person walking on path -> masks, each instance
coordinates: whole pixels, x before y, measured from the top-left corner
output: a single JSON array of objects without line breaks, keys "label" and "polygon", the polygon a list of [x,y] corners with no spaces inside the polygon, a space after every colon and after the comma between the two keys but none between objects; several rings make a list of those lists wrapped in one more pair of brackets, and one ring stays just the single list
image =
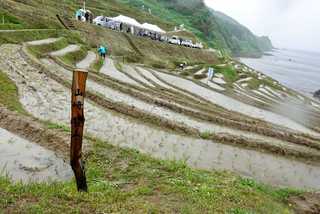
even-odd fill
[{"label": "person walking on path", "polygon": [[98,52],[101,58],[102,57],[104,60],[106,58],[107,50],[108,49],[104,46],[102,45],[98,48]]}]

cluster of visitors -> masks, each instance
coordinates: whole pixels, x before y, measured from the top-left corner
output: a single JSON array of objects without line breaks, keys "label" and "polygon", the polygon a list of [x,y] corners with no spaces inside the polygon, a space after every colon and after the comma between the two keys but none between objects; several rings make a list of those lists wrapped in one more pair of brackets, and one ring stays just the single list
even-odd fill
[{"label": "cluster of visitors", "polygon": [[76,13],[77,20],[82,21],[88,22],[117,31],[129,33],[136,36],[147,37],[153,40],[164,42],[175,45],[179,45],[192,48],[197,48],[202,49],[203,45],[200,43],[194,43],[190,40],[181,38],[176,36],[168,36],[164,30],[155,25],[147,23],[141,24],[134,19],[133,18],[121,15],[111,18],[112,17],[98,16],[93,19],[93,15],[90,10],[83,9],[79,9]]},{"label": "cluster of visitors", "polygon": [[90,10],[80,9],[76,11],[76,18],[79,22],[80,21],[86,22],[93,23],[93,19],[94,17],[91,11]]}]

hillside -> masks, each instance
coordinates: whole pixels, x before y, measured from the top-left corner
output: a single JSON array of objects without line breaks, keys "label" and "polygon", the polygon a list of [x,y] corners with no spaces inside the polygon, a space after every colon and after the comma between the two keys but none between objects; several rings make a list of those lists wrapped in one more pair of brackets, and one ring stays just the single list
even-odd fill
[{"label": "hillside", "polygon": [[[56,16],[67,14],[71,17],[81,1],[66,0],[65,4],[52,0],[6,0],[0,2],[1,12],[7,21],[0,33],[0,213],[216,213],[244,214],[249,213],[319,213],[320,189],[320,103],[286,87],[269,77],[229,57],[218,57],[214,50],[190,49],[96,26],[70,19],[74,26],[71,30],[63,29]],[[84,105],[85,125],[83,152],[89,189],[89,193],[78,193],[69,163],[71,89],[74,69],[88,70]],[[172,29],[176,22],[137,9],[139,5],[133,6],[112,0],[89,0],[87,6],[97,14],[116,15],[120,13],[138,18],[140,22],[156,23],[165,29]],[[97,55],[97,46],[101,44],[108,45],[109,51],[105,60]],[[210,66],[215,69],[215,76],[209,80],[207,72]],[[195,38],[192,32],[179,31],[181,35]],[[182,70],[177,64],[185,61],[188,65]],[[225,22],[235,22],[225,17]]]},{"label": "hillside", "polygon": [[264,51],[268,51],[272,49],[271,41],[266,37],[257,37],[245,27],[240,24],[236,21],[224,14],[210,9],[204,4],[202,0],[186,0],[182,1],[176,0],[131,0],[122,0],[122,1],[135,7],[141,9],[143,4],[147,8],[151,8],[153,14],[160,17],[165,20],[171,21],[177,25],[183,24],[211,47],[218,49],[223,49],[231,53],[236,56],[260,56]]},{"label": "hillside", "polygon": [[[246,28],[234,20],[224,14],[208,8],[201,0],[175,1],[170,1],[162,0],[158,1],[152,0],[104,0],[100,1],[88,1],[87,7],[98,15],[115,16],[119,14],[127,15],[135,18],[141,22],[147,22],[156,24],[168,31],[173,30],[174,26],[183,24],[199,38],[213,48],[222,49],[236,56],[260,56],[263,51],[269,51],[272,47],[271,41],[266,37],[257,37]],[[39,0],[32,0],[28,1],[1,1],[3,10],[0,10],[0,15],[4,13],[11,24],[4,27],[17,28],[25,27],[30,28],[50,28],[61,27],[57,21],[54,15],[65,13],[72,17],[75,11],[81,4],[80,2],[70,1],[59,2],[48,0],[45,6],[34,11],[31,9],[42,2]],[[147,10],[142,11],[142,5],[153,10],[151,15]],[[31,11],[33,15],[28,16]],[[8,15],[13,13],[13,16]]]}]

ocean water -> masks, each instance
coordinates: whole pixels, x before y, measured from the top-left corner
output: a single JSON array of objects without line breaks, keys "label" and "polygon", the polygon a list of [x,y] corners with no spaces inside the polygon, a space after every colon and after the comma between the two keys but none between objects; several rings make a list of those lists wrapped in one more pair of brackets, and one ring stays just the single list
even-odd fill
[{"label": "ocean water", "polygon": [[276,49],[275,51],[269,52],[261,58],[256,59],[250,58],[240,58],[240,61],[244,63],[250,67],[259,71],[277,80],[286,86],[297,91],[306,95],[311,96],[316,91],[320,89],[320,53],[316,53],[312,52],[282,49]]}]

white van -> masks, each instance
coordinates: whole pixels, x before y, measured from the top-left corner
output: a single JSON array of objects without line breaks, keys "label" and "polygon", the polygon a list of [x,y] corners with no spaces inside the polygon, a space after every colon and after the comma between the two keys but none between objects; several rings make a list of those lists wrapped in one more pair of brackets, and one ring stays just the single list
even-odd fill
[{"label": "white van", "polygon": [[188,47],[194,47],[194,45],[192,41],[190,40],[185,40],[181,42],[181,45]]},{"label": "white van", "polygon": [[107,17],[101,16],[97,16],[99,17],[96,17],[93,21],[94,24],[100,26],[106,27],[108,26],[107,24],[108,20]]}]

